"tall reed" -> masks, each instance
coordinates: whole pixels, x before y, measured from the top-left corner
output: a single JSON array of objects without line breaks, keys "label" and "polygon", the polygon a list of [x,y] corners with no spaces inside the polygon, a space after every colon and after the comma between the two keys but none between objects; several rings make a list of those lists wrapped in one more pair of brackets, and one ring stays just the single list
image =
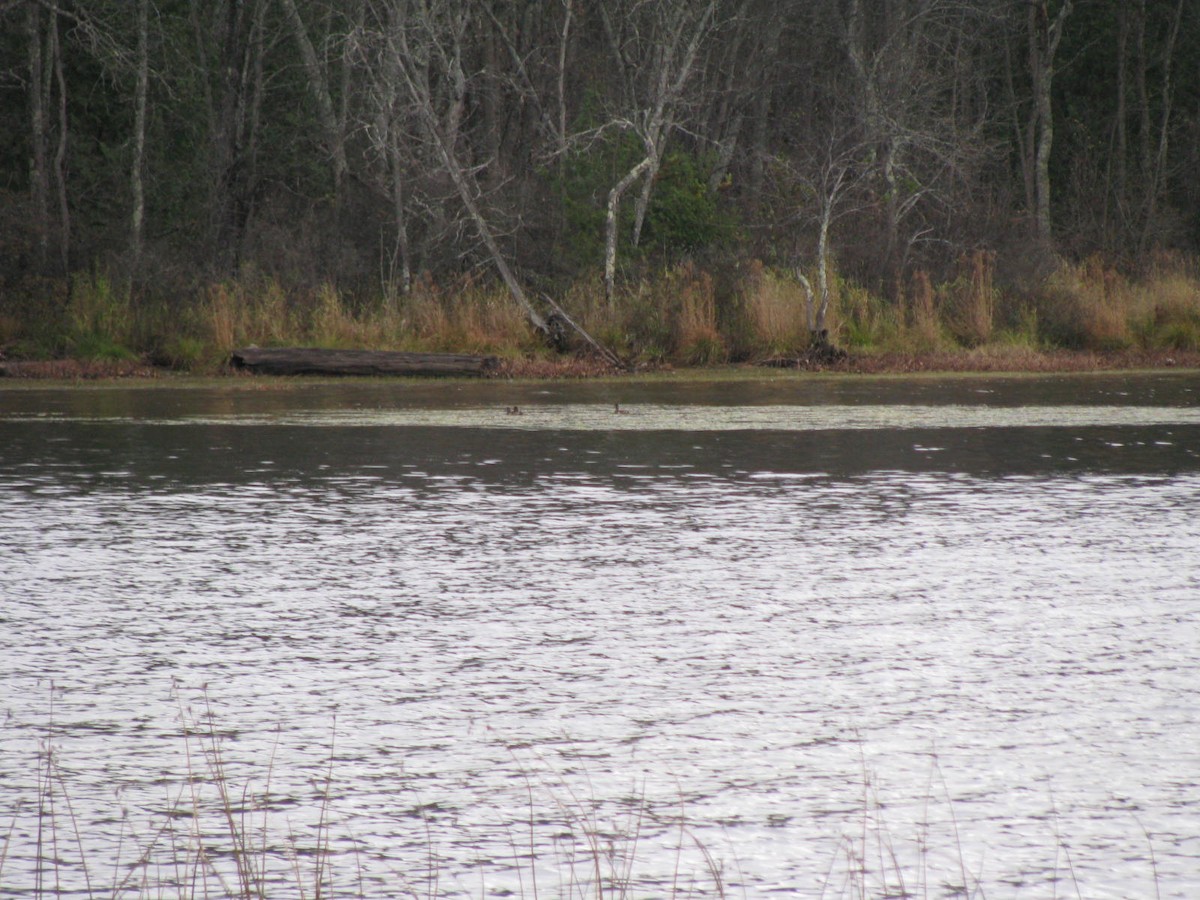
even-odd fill
[{"label": "tall reed", "polygon": [[[66,897],[204,900],[262,900],[267,897],[332,898],[405,897],[428,900],[450,893],[460,880],[437,847],[447,837],[462,845],[462,834],[447,834],[431,812],[437,804],[418,804],[412,811],[425,835],[422,858],[381,878],[364,874],[366,847],[339,817],[336,799],[336,748],[331,737],[323,768],[309,780],[308,809],[294,805],[300,799],[274,787],[277,773],[274,748],[255,770],[256,777],[239,780],[225,750],[227,741],[205,694],[199,714],[180,705],[186,771],[169,786],[164,807],[140,821],[124,813],[106,818],[119,832],[115,859],[96,846],[73,802],[70,768],[62,763],[61,738],[52,723],[38,745],[32,812],[18,807],[0,848],[0,895],[50,900]],[[539,759],[527,763],[512,755],[525,780],[528,809],[524,820],[509,827],[507,873],[518,885],[502,895],[539,900],[545,896],[575,900],[621,900],[649,896],[678,900],[694,897],[725,898],[733,892],[723,863],[695,832],[681,803],[678,811],[651,803],[642,784],[614,801],[602,802],[571,787]],[[809,873],[822,898],[849,900],[986,896],[979,860],[971,859],[964,845],[954,801],[935,754],[923,803],[901,832],[888,818],[894,814],[859,742],[860,792],[856,805],[847,810],[826,868]],[[1068,885],[1065,896],[1085,897],[1067,840],[1053,815],[1053,868],[1045,873],[1046,886]],[[643,877],[644,845],[652,840],[658,853],[674,853],[671,876]],[[1153,838],[1143,829],[1148,849],[1147,885],[1159,890]],[[285,810],[307,815],[310,826],[304,834],[283,817]]]},{"label": "tall reed", "polygon": [[726,356],[724,341],[717,328],[716,301],[712,275],[691,263],[685,263],[666,275],[660,289],[666,292],[662,308],[670,310],[673,326],[673,349],[676,359],[689,364],[707,364],[723,362]]},{"label": "tall reed", "polygon": [[984,250],[975,250],[960,261],[958,277],[941,288],[948,327],[961,344],[975,348],[991,341],[995,324],[996,292],[994,285],[994,273],[995,255]]},{"label": "tall reed", "polygon": [[755,259],[749,265],[739,284],[739,291],[747,338],[751,342],[753,354],[771,356],[793,354],[804,348],[809,340],[804,303],[805,299],[802,289],[795,279],[769,269]]},{"label": "tall reed", "polygon": [[941,336],[943,327],[937,312],[935,289],[927,272],[923,270],[917,270],[913,275],[909,291],[910,309],[910,327],[916,345],[919,349],[930,350],[939,348],[942,343]]},{"label": "tall reed", "polygon": [[[72,803],[72,786],[52,726],[39,748],[32,828],[24,809],[17,808],[0,851],[0,896],[16,895],[45,900],[69,896],[195,900],[251,900],[287,896],[316,900],[333,896],[365,898],[371,895],[361,864],[366,845],[353,835],[335,810],[336,751],[331,738],[322,776],[310,780],[309,809],[295,805],[300,798],[273,789],[277,773],[273,749],[252,778],[239,779],[226,753],[227,734],[220,728],[205,693],[199,713],[181,705],[181,744],[186,765],[182,777],[171,779],[163,808],[139,821],[125,813],[104,817],[119,830],[114,856],[88,835]],[[678,855],[673,883],[658,894],[673,900],[693,896],[725,897],[720,864],[690,833],[683,816],[662,818],[640,792],[623,801],[623,812],[612,818],[601,814],[602,804],[548,780],[528,775],[529,801],[527,848],[518,850],[518,832],[510,831],[511,868],[521,886],[520,897],[556,896],[581,900],[619,900],[643,895],[645,885],[639,872],[641,840],[648,829],[675,829]],[[408,870],[392,871],[388,895],[430,900],[442,895],[446,882],[457,877],[438,853],[439,828],[420,803],[414,812],[422,819],[426,844],[423,859]],[[688,846],[700,847],[704,870],[685,875],[681,856]],[[285,810],[306,815],[310,824],[305,834],[283,817]],[[556,882],[537,876],[549,863],[557,874]]]}]

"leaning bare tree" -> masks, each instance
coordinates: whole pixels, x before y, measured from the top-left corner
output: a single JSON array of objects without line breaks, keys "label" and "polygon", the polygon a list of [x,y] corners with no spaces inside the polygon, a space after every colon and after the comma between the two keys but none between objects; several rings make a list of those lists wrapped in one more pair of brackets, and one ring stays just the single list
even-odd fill
[{"label": "leaning bare tree", "polygon": [[474,169],[462,154],[464,116],[467,110],[469,76],[464,59],[473,18],[470,0],[390,0],[383,21],[382,45],[386,54],[385,67],[394,74],[443,174],[450,180],[471,224],[507,289],[539,332],[549,335],[550,326],[528,297],[509,264],[482,203],[482,194]]}]

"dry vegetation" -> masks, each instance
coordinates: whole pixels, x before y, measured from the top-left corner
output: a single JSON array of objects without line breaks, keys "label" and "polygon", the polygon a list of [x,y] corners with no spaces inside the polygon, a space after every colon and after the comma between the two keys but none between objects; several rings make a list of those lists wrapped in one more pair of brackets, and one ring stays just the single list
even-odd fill
[{"label": "dry vegetation", "polygon": [[[1052,371],[1165,366],[1193,367],[1200,363],[1200,275],[1194,262],[1164,258],[1142,277],[1127,276],[1097,259],[1060,267],[1036,292],[1021,293],[996,286],[994,255],[978,251],[966,257],[951,278],[938,283],[918,269],[895,302],[834,276],[828,324],[832,343],[850,352],[844,361],[813,357],[806,325],[803,289],[793,276],[752,261],[723,281],[695,263],[681,264],[627,288],[610,305],[598,281],[576,283],[561,295],[561,305],[590,333],[634,368],[770,364],[860,372],[959,371]],[[209,374],[223,370],[232,349],[247,345],[414,350],[499,355],[501,376],[584,377],[612,370],[578,341],[575,353],[555,354],[533,333],[520,306],[500,286],[470,276],[442,285],[427,276],[417,280],[408,295],[365,299],[342,293],[327,283],[314,291],[287,291],[275,280],[250,273],[169,302],[147,300],[99,275],[73,280],[58,322],[28,322],[9,317],[0,323],[1,373],[9,376],[75,378],[145,376],[165,368]]]},{"label": "dry vegetation", "polygon": [[260,900],[267,897],[350,897],[385,896],[428,900],[445,895],[460,896],[464,875],[473,879],[489,869],[520,886],[516,892],[502,888],[497,895],[609,900],[643,895],[647,834],[675,844],[673,880],[652,882],[658,897],[726,897],[721,863],[696,839],[674,800],[658,808],[637,793],[610,804],[575,794],[570,787],[527,770],[529,809],[507,810],[510,854],[502,854],[471,872],[462,872],[438,851],[443,843],[461,843],[460,827],[437,816],[437,803],[422,803],[402,775],[389,789],[400,817],[412,819],[415,840],[380,856],[378,845],[355,831],[339,811],[333,747],[321,773],[293,778],[275,768],[274,756],[250,766],[228,755],[229,734],[216,722],[206,697],[202,711],[184,710],[179,736],[184,770],[155,772],[153,783],[162,790],[162,798],[143,806],[115,792],[99,821],[83,821],[83,796],[103,807],[104,800],[79,782],[81,759],[63,764],[64,748],[51,725],[38,749],[31,794],[0,815],[0,895],[47,900],[64,897],[177,898],[184,900]]},{"label": "dry vegetation", "polygon": [[[306,898],[387,896],[429,900],[441,896],[476,896],[474,882],[490,868],[517,888],[492,888],[495,896],[617,900],[654,895],[669,900],[746,896],[741,864],[701,838],[677,798],[656,802],[638,790],[611,800],[577,794],[544,760],[524,769],[529,808],[495,811],[508,821],[510,855],[482,856],[475,871],[466,873],[439,852],[439,846],[463,844],[462,826],[437,815],[438,805],[418,797],[403,776],[389,787],[399,817],[411,818],[416,839],[379,856],[379,846],[356,831],[338,807],[343,797],[332,746],[318,773],[295,778],[277,768],[274,752],[253,764],[232,757],[229,733],[221,728],[205,696],[201,712],[183,709],[179,737],[184,769],[154,773],[163,797],[143,808],[117,793],[108,800],[115,809],[100,822],[82,821],[83,797],[89,794],[93,816],[105,801],[81,785],[81,759],[71,759],[52,726],[37,749],[30,795],[0,814],[0,895],[49,900],[67,896],[239,900],[281,896]],[[899,832],[864,755],[861,764],[859,801],[829,833],[829,864],[807,874],[828,898],[986,897],[979,860],[969,859],[960,837],[955,805],[934,754],[922,821]],[[1054,871],[1046,873],[1047,887],[1069,877],[1062,896],[1083,897],[1068,842],[1056,836]],[[672,877],[650,876],[646,858],[661,870],[663,853],[672,865]],[[1147,833],[1148,876],[1157,887],[1152,840]]]}]

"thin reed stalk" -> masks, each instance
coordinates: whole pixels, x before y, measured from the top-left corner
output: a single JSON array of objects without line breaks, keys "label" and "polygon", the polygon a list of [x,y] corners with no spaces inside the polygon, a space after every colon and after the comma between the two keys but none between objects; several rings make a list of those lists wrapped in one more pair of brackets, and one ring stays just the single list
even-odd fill
[{"label": "thin reed stalk", "polygon": [[[187,764],[183,782],[165,789],[163,810],[152,815],[147,826],[121,815],[109,884],[100,884],[104,855],[85,840],[86,828],[71,797],[70,769],[59,746],[63,736],[51,717],[36,750],[36,821],[28,828],[34,845],[31,857],[13,849],[18,820],[11,821],[0,850],[0,897],[17,893],[35,900],[53,900],[70,892],[93,898],[178,898],[182,900],[260,900],[269,896],[296,896],[304,900],[368,897],[358,841],[349,835],[357,872],[357,883],[347,878],[346,855],[335,855],[333,841],[345,838],[334,800],[338,756],[336,719],[322,765],[309,782],[317,808],[315,835],[306,847],[289,825],[284,852],[271,847],[279,828],[272,818],[279,734],[265,763],[265,785],[259,793],[248,780],[238,785],[239,761],[230,755],[206,691],[200,717],[180,705],[181,741]],[[627,795],[599,800],[589,779],[585,791],[554,775],[546,759],[529,766],[514,756],[529,812],[507,834],[513,858],[504,870],[516,873],[518,897],[556,896],[579,900],[625,900],[644,894],[646,882],[638,878],[647,844],[660,844],[675,852],[669,872],[655,894],[673,900],[697,896],[726,898],[728,889],[723,865],[688,822],[681,798],[660,815],[647,796],[646,782],[635,782]],[[983,897],[982,872],[972,871],[947,778],[934,754],[914,836],[901,842],[889,821],[886,801],[859,743],[860,789],[821,884],[821,897],[856,898]],[[416,806],[424,834],[424,870],[395,873],[388,895],[430,900],[442,896],[444,883],[462,877],[438,853],[439,834],[428,803]],[[1079,899],[1086,892],[1055,812],[1053,879],[1057,883],[1060,869]],[[929,862],[931,810],[935,800],[948,810],[938,832],[953,860],[937,885]],[[27,884],[13,884],[9,870],[14,854],[26,867]],[[1156,894],[1160,884],[1152,839],[1144,828]],[[537,870],[544,861],[558,866],[558,882],[543,880]],[[685,872],[685,849],[700,854],[696,872]],[[312,868],[301,860],[312,854]],[[538,816],[539,799],[547,814]],[[916,848],[913,862],[908,841]]]}]

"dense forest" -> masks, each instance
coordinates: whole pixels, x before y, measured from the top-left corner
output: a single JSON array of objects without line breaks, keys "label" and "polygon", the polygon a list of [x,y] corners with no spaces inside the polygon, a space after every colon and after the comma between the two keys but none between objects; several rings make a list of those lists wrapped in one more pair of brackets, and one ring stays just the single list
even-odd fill
[{"label": "dense forest", "polygon": [[1194,349],[1200,341],[1200,3],[1185,0],[0,0],[0,348],[13,355],[151,352],[185,363],[243,341],[386,346],[536,346],[558,307],[624,353],[702,361],[784,352],[826,328],[843,344],[975,345],[1018,334],[1035,343],[1106,348],[1140,343]]}]

